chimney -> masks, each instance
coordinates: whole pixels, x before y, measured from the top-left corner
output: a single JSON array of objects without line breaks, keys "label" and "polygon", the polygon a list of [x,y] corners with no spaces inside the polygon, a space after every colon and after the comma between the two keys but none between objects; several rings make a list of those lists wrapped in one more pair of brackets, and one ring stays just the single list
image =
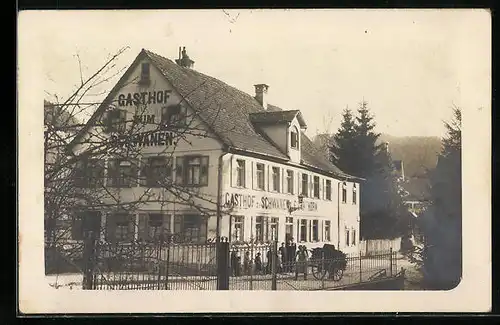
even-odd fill
[{"label": "chimney", "polygon": [[255,90],[255,98],[264,109],[267,110],[267,94],[269,86],[265,84],[256,84],[255,86],[254,84]]},{"label": "chimney", "polygon": [[190,59],[188,55],[187,56],[186,48],[184,47],[179,47],[179,58],[175,60],[178,65],[187,68],[192,68],[194,64],[194,61]]}]

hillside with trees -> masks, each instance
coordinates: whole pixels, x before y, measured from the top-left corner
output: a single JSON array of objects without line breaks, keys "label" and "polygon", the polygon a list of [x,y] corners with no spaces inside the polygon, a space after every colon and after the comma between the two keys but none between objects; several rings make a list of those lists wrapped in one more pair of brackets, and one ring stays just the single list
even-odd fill
[{"label": "hillside with trees", "polygon": [[[388,142],[391,155],[393,160],[403,160],[405,173],[406,177],[423,176],[426,170],[432,169],[436,167],[437,159],[439,153],[441,149],[441,139],[438,137],[414,136],[394,136],[382,133],[378,139],[377,144],[384,142]],[[328,155],[328,149],[327,145],[331,142],[332,135],[323,133],[315,136],[313,141],[325,155]]]}]

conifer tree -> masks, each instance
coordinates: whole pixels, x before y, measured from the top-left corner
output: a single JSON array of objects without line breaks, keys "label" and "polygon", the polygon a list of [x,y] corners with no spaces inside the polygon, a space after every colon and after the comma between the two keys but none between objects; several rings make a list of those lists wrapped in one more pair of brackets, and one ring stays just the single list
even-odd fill
[{"label": "conifer tree", "polygon": [[355,134],[356,142],[355,140],[356,151],[358,156],[356,162],[356,170],[359,176],[365,178],[371,177],[375,173],[377,168],[376,159],[380,146],[376,144],[380,134],[374,132],[376,124],[374,121],[374,117],[371,115],[365,100],[363,100],[360,105],[356,119],[355,127],[354,127],[356,135]]},{"label": "conifer tree", "polygon": [[357,156],[355,151],[356,147],[355,140],[355,121],[352,112],[348,107],[343,112],[341,125],[337,133],[333,136],[332,143],[330,147],[330,156],[333,163],[346,173],[356,175],[358,171],[355,168],[355,163]]},{"label": "conifer tree", "polygon": [[424,277],[427,286],[432,289],[451,289],[460,283],[462,268],[462,222],[461,171],[461,109],[454,106],[452,122],[444,122],[448,134],[442,140],[443,145],[436,168],[430,173],[432,204],[422,217],[422,226],[425,238],[424,250],[422,254]]}]

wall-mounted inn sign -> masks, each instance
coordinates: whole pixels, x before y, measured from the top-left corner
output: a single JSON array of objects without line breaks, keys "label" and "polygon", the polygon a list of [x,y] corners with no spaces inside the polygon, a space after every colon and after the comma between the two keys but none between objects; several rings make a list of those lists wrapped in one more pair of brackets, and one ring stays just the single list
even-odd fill
[{"label": "wall-mounted inn sign", "polygon": [[132,106],[140,104],[163,104],[167,103],[167,100],[170,96],[171,90],[163,90],[161,91],[137,92],[133,93],[121,94],[118,95],[118,106],[122,107],[125,106]]},{"label": "wall-mounted inn sign", "polygon": [[312,201],[299,203],[298,201],[293,202],[288,199],[264,196],[260,197],[253,195],[227,192],[224,196],[224,208],[231,208],[248,209],[283,210],[288,211],[292,207],[296,207],[300,210],[307,211],[317,211],[317,203]]}]

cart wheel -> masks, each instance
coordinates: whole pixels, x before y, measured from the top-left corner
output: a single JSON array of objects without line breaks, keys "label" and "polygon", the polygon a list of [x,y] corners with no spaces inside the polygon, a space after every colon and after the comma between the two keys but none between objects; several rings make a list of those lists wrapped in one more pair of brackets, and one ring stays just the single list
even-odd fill
[{"label": "cart wheel", "polygon": [[318,280],[323,280],[326,275],[326,268],[322,267],[321,263],[314,263],[311,265],[313,277],[317,279]]},{"label": "cart wheel", "polygon": [[342,279],[343,275],[343,270],[341,269],[335,269],[333,272],[333,280],[336,281],[340,281]]}]

